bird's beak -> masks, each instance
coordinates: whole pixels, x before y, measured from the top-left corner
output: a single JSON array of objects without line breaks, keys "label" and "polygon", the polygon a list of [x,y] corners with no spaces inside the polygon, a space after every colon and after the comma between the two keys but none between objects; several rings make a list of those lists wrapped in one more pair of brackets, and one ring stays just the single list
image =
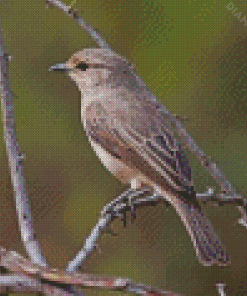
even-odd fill
[{"label": "bird's beak", "polygon": [[54,65],[49,68],[49,71],[71,71],[74,69],[70,67],[66,64],[64,63],[60,63],[55,65]]}]

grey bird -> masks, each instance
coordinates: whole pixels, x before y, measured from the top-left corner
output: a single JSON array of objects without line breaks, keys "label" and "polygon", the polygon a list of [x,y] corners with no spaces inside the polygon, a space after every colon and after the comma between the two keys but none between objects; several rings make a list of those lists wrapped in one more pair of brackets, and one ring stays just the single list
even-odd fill
[{"label": "grey bird", "polygon": [[183,150],[175,136],[170,121],[162,110],[162,106],[138,76],[134,67],[124,58],[109,49],[85,49],[76,53],[65,63],[52,66],[50,70],[64,70],[76,84],[81,92],[81,119],[92,147],[99,158],[106,168],[122,182],[130,184],[132,189],[138,189],[150,187],[160,196],[164,197],[175,209],[189,233],[197,255],[202,265],[209,266],[213,264],[226,265],[230,263],[230,259],[225,247],[216,233],[211,224],[202,211],[201,207],[196,198],[196,193],[193,186],[190,166]]}]

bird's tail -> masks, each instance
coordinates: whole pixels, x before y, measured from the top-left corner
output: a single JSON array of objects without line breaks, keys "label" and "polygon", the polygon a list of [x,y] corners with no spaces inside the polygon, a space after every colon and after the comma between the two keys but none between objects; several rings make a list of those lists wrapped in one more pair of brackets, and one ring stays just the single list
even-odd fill
[{"label": "bird's tail", "polygon": [[184,200],[177,196],[170,201],[175,208],[191,237],[197,255],[200,261],[203,265],[208,266],[215,264],[222,266],[230,264],[230,259],[225,247],[216,233],[211,224],[204,214],[201,210],[200,206],[194,204]]}]

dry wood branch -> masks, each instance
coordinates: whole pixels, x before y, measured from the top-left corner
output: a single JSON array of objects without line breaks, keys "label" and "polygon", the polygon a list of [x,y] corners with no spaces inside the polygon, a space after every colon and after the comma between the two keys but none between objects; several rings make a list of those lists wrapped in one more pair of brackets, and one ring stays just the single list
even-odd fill
[{"label": "dry wood branch", "polygon": [[32,292],[39,292],[50,295],[59,296],[72,296],[74,293],[67,288],[68,289],[61,288],[54,285],[50,283],[46,283],[43,281],[34,278],[29,276],[25,276],[19,275],[15,274],[17,275],[4,276],[0,276],[0,293],[4,293],[9,292],[7,293],[27,292],[25,293]]},{"label": "dry wood branch", "polygon": [[69,16],[76,20],[79,25],[90,34],[90,35],[99,46],[103,48],[110,49],[110,48],[106,41],[101,37],[99,33],[84,20],[78,15],[77,11],[70,6],[67,6],[60,1],[54,0],[46,0],[47,7],[50,7],[55,6],[59,8]]},{"label": "dry wood branch", "polygon": [[21,232],[22,240],[25,246],[26,250],[32,261],[41,265],[45,265],[46,261],[42,253],[38,243],[31,219],[31,209],[29,205],[29,199],[26,186],[22,164],[23,157],[21,153],[17,138],[14,114],[14,110],[13,97],[10,88],[10,82],[8,72],[8,66],[7,66],[9,59],[4,47],[0,31],[0,85],[1,97],[2,119],[4,127],[5,140],[8,157],[12,183],[14,190],[14,194],[16,201],[16,205],[19,221],[19,225]]},{"label": "dry wood branch", "polygon": [[[29,290],[34,289],[36,284],[36,291],[43,291],[48,288],[52,289],[56,289],[56,286],[51,285],[74,285],[86,288],[91,287],[102,289],[122,291],[129,292],[134,294],[149,295],[175,295],[179,296],[179,294],[158,289],[135,283],[128,279],[114,277],[98,276],[90,274],[85,274],[63,271],[56,269],[52,269],[48,267],[40,266],[30,261],[14,251],[8,251],[4,248],[0,246],[0,265],[10,271],[15,272],[18,276],[6,279],[7,284],[4,284],[3,276],[1,277],[0,286],[2,280],[2,287],[10,286],[14,287],[14,291],[21,288],[19,285],[23,285],[23,290],[31,291]],[[16,286],[14,282],[16,279]],[[71,292],[67,292],[68,295]]]},{"label": "dry wood branch", "polygon": [[[135,217],[136,210],[141,207],[155,205],[160,202],[164,203],[169,204],[164,198],[157,195],[153,193],[150,189],[137,191],[132,190],[128,189],[118,197],[105,206],[101,212],[101,216],[98,222],[91,232],[89,236],[85,241],[85,243],[81,251],[77,255],[69,264],[66,271],[76,271],[82,264],[92,253],[96,249],[103,234],[108,233],[112,234],[113,232],[110,228],[110,224],[117,218],[121,218],[125,226],[126,222],[126,212],[130,210],[131,215]],[[197,195],[200,202],[208,203],[209,201],[219,203],[219,202],[234,203],[238,204],[242,202],[241,196],[236,196],[234,197],[222,194],[217,195],[210,187],[207,192]],[[140,196],[150,194],[152,195],[145,196],[141,198]],[[243,223],[243,221],[239,221],[239,223]]]}]

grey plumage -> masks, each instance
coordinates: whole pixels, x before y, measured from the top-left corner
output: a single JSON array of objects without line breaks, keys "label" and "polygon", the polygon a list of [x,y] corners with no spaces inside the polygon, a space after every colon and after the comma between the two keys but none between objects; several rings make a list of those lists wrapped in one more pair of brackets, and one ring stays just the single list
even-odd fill
[{"label": "grey plumage", "polygon": [[71,79],[75,81],[81,92],[82,100],[82,122],[93,148],[102,162],[117,178],[126,183],[132,183],[133,180],[137,180],[140,187],[145,186],[151,186],[161,195],[168,199],[175,208],[190,235],[198,257],[202,265],[210,265],[214,264],[223,265],[230,263],[229,257],[224,245],[220,240],[209,221],[202,212],[201,208],[197,200],[193,185],[190,166],[183,150],[174,135],[170,122],[162,111],[162,105],[155,100],[151,92],[138,77],[135,72],[135,68],[120,56],[109,50],[103,49],[86,49],[73,55],[65,67],[69,72]]}]

